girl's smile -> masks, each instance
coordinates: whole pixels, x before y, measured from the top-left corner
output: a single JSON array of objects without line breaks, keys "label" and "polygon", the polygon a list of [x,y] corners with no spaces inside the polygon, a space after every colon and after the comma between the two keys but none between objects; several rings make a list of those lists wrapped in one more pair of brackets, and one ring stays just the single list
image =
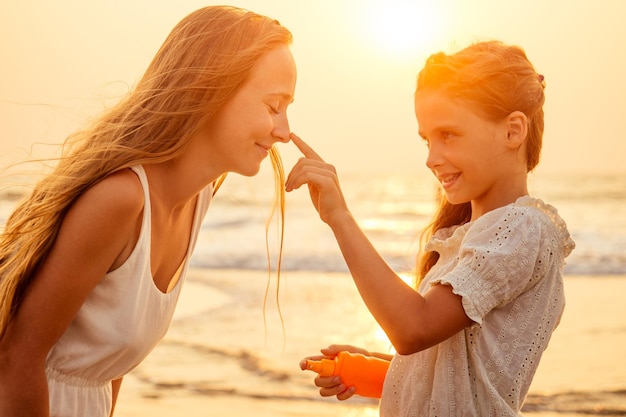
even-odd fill
[{"label": "girl's smile", "polygon": [[460,177],[461,173],[451,174],[436,174],[437,177],[443,188],[446,189],[450,188],[455,184],[456,180]]}]

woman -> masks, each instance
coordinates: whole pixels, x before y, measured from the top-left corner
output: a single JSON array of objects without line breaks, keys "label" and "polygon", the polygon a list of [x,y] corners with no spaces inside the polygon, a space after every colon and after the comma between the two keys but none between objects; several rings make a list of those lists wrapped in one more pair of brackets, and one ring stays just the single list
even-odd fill
[{"label": "woman", "polygon": [[0,416],[111,416],[123,376],[140,363],[167,332],[200,225],[211,199],[228,171],[252,177],[259,171],[261,161],[269,154],[279,181],[283,170],[274,143],[290,141],[286,109],[293,99],[296,79],[295,63],[289,50],[292,34],[273,19],[232,7],[206,7],[190,14],[173,29],[135,89],[122,102],[95,121],[91,127],[68,138],[65,151],[54,171],[42,180],[8,220],[0,241]]}]

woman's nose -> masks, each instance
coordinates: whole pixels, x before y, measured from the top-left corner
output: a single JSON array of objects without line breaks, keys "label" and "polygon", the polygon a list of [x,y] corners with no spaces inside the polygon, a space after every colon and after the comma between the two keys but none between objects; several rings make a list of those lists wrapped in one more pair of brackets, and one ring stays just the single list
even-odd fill
[{"label": "woman's nose", "polygon": [[277,115],[275,121],[274,128],[271,135],[281,142],[286,143],[290,141],[290,134],[291,132],[287,116],[285,113]]}]

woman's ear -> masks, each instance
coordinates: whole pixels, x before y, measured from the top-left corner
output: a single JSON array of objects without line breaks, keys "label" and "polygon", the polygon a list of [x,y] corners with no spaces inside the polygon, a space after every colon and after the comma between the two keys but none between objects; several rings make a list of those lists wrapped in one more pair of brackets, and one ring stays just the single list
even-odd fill
[{"label": "woman's ear", "polygon": [[526,139],[528,131],[528,118],[523,112],[519,111],[515,111],[510,113],[506,120],[507,132],[507,142],[509,147],[516,149],[523,145]]}]

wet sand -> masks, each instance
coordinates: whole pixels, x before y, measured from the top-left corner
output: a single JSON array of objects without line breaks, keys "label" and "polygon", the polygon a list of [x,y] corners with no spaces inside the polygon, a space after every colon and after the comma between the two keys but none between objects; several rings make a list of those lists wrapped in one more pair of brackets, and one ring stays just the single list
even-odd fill
[{"label": "wet sand", "polygon": [[[372,417],[378,415],[376,401],[357,397],[345,402],[320,397],[312,383],[313,374],[299,370],[298,362],[301,357],[317,353],[318,349],[332,343],[348,342],[375,350],[385,350],[387,344],[359,298],[349,277],[344,274],[284,272],[280,294],[284,331],[274,302],[269,297],[265,322],[262,317],[267,275],[262,272],[226,270],[194,270],[190,275],[180,301],[175,321],[166,337],[145,362],[124,379],[115,417],[129,417],[138,415],[191,417],[211,415],[228,416]],[[565,288],[567,299],[566,312],[545,353],[534,380],[523,411],[525,416],[538,417],[626,416],[626,303],[622,300],[626,291],[626,276],[572,276],[566,278]]]}]

